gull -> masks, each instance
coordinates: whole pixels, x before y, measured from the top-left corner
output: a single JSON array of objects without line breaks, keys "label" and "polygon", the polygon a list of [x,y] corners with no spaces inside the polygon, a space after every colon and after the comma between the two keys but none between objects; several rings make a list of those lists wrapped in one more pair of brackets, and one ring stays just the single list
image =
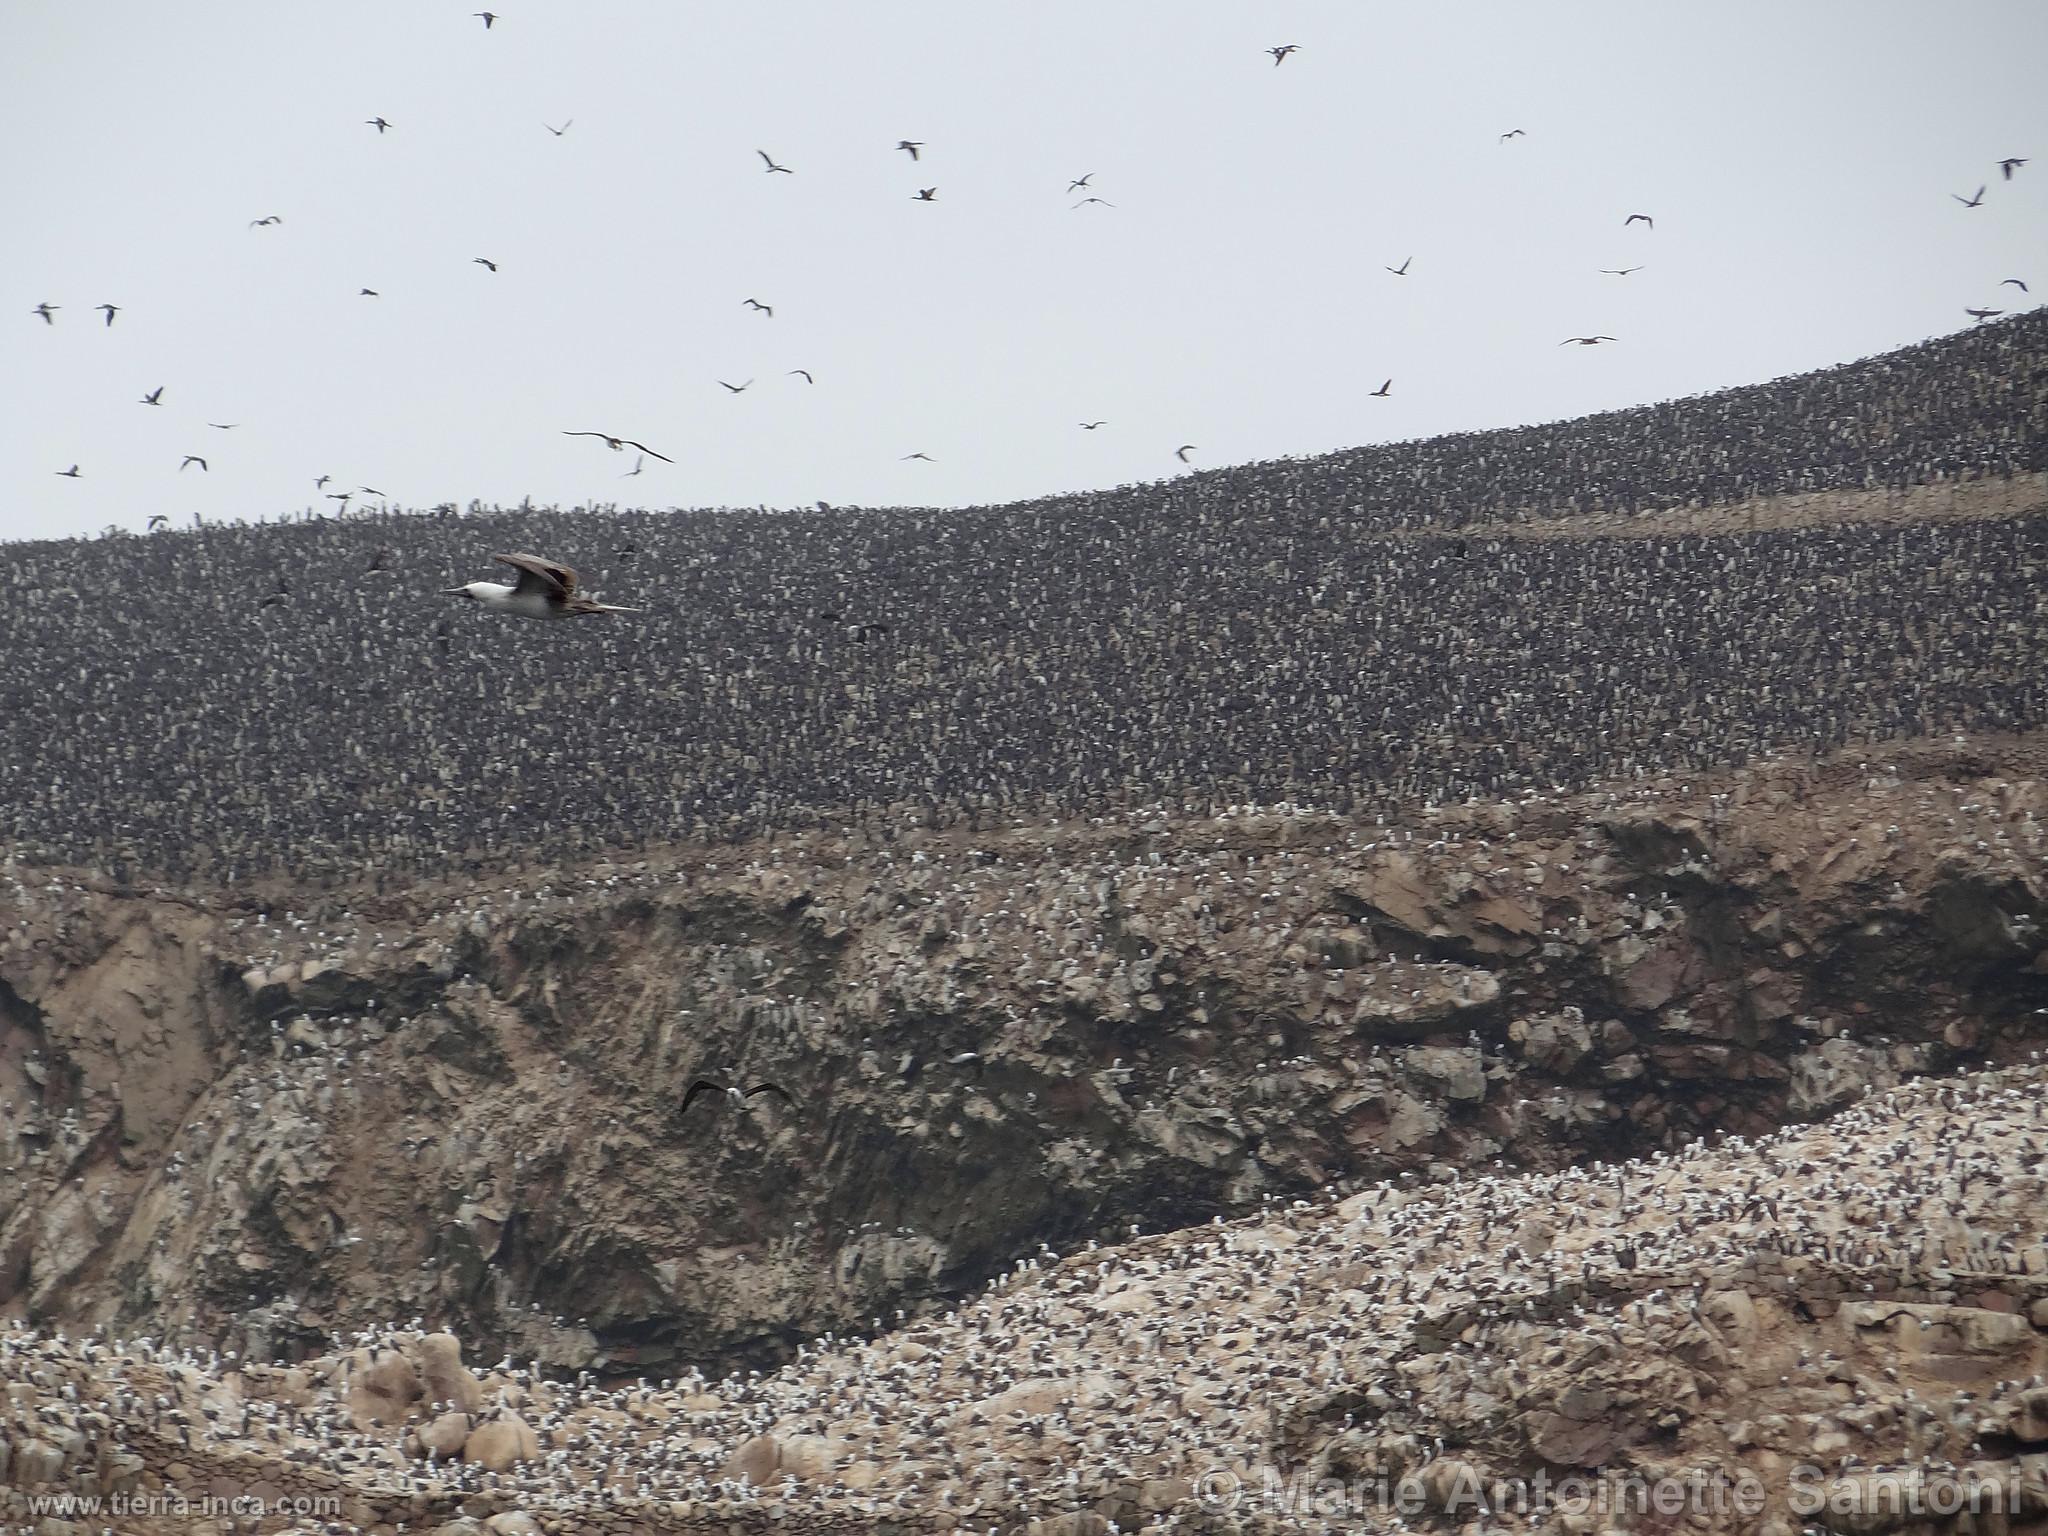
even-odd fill
[{"label": "gull", "polygon": [[387,497],[388,493],[385,493],[380,490],[366,486],[358,486],[358,494],[366,494],[382,498]]},{"label": "gull", "polygon": [[716,380],[722,387],[735,394],[742,392],[754,382],[751,378],[742,385],[735,385],[723,380]]},{"label": "gull", "polygon": [[345,515],[347,502],[352,499],[353,493],[343,492],[341,493],[328,493],[325,499],[331,499],[339,502],[343,505],[337,510]]},{"label": "gull", "polygon": [[1624,269],[1600,269],[1602,274],[1624,276],[1638,270],[1642,270],[1643,266],[1639,265]]},{"label": "gull", "polygon": [[2012,285],[2017,287],[2024,293],[2030,292],[2028,286],[2023,280],[2016,278],[2001,280],[2000,286]]},{"label": "gull", "polygon": [[1998,162],[2004,180],[2011,180],[2015,169],[2028,163],[2027,158],[2015,157],[2008,157]]},{"label": "gull", "polygon": [[376,297],[381,296],[377,291],[366,287],[359,288],[359,296],[367,296]]},{"label": "gull", "polygon": [[1092,204],[1110,207],[1117,206],[1107,200],[1095,196],[1091,196],[1071,206],[1075,209]]},{"label": "gull", "polygon": [[497,16],[494,12],[484,11],[471,14],[483,20],[486,31],[490,30]]},{"label": "gull", "polygon": [[1558,345],[1578,344],[1588,346],[1596,345],[1603,342],[1611,342],[1618,339],[1605,335],[1594,335],[1596,336],[1568,338]]},{"label": "gull", "polygon": [[800,376],[804,378],[807,383],[814,384],[815,380],[808,370],[799,368],[786,371],[789,375]]},{"label": "gull", "polygon": [[490,259],[481,257],[473,258],[473,264],[478,264],[486,266],[491,272],[495,273],[499,270],[496,262]]},{"label": "gull", "polygon": [[254,228],[275,225],[281,225],[282,221],[281,216],[271,215],[251,221],[249,228]]},{"label": "gull", "polygon": [[928,462],[936,462],[928,454],[921,452],[916,452],[902,456],[904,461],[913,460],[922,460]]},{"label": "gull", "polygon": [[1377,391],[1368,392],[1370,396],[1383,398],[1390,397],[1391,385],[1392,381],[1390,376]]},{"label": "gull", "polygon": [[1952,198],[1968,208],[1974,208],[1981,205],[1986,190],[1985,186],[1980,185],[1975,194],[1972,198],[1966,199],[1956,194],[1951,194]]},{"label": "gull", "polygon": [[1625,228],[1637,221],[1644,222],[1647,228],[1654,230],[1654,219],[1649,215],[1638,213],[1632,213],[1625,218],[1624,223]]},{"label": "gull", "polygon": [[1082,430],[1094,431],[1107,423],[1103,419],[1091,422],[1086,422],[1078,424]]},{"label": "gull", "polygon": [[105,325],[110,328],[114,322],[114,318],[120,307],[112,304],[102,304],[95,307],[106,314]]},{"label": "gull", "polygon": [[922,188],[913,195],[913,200],[929,202],[935,201],[937,187]]},{"label": "gull", "polygon": [[376,127],[381,137],[391,124],[380,116],[365,121],[365,125]]},{"label": "gull", "polygon": [[331,482],[331,475],[323,474],[315,479],[316,489],[323,489],[325,484]]},{"label": "gull", "polygon": [[771,1092],[780,1096],[787,1102],[795,1103],[787,1091],[774,1083],[764,1082],[744,1091],[735,1085],[721,1085],[706,1079],[695,1079],[686,1092],[680,1112],[687,1112],[691,1104],[700,1093],[722,1093],[737,1107],[744,1108],[747,1100],[759,1094]]},{"label": "gull", "polygon": [[1412,255],[1397,268],[1389,267],[1383,268],[1394,275],[1405,276],[1412,261]]},{"label": "gull", "polygon": [[1521,136],[1525,136],[1525,131],[1519,128],[1502,133],[1499,137],[1499,142],[1504,143],[1513,138]]},{"label": "gull", "polygon": [[624,473],[619,477],[624,478],[636,476],[642,474],[644,470],[644,456],[636,457],[636,463],[633,469]]},{"label": "gull", "polygon": [[1070,193],[1076,190],[1086,190],[1089,186],[1095,173],[1090,172],[1070,181],[1066,190]]},{"label": "gull", "polygon": [[624,446],[631,446],[643,453],[669,463],[674,461],[636,441],[594,431],[570,431],[564,430],[562,435],[575,435],[596,437],[602,439],[613,451],[623,451]]},{"label": "gull", "polygon": [[908,153],[914,162],[920,158],[920,151],[923,146],[923,141],[916,141],[902,140],[897,143],[896,149]]},{"label": "gull", "polygon": [[74,463],[71,467],[63,471],[53,472],[63,477],[76,478],[81,477],[81,472],[78,464]]},{"label": "gull", "polygon": [[774,313],[773,307],[752,298],[743,299],[743,304],[772,318]]},{"label": "gull", "polygon": [[1299,51],[1299,45],[1280,45],[1282,46],[1271,47],[1266,50],[1274,59],[1275,68],[1284,63],[1285,58],[1295,51]]},{"label": "gull", "polygon": [[570,567],[529,554],[496,554],[491,558],[520,572],[514,585],[478,581],[443,590],[444,595],[462,595],[494,611],[535,619],[552,619],[641,610],[599,603],[577,593],[577,573]]},{"label": "gull", "polygon": [[168,528],[168,518],[166,514],[159,513],[151,515],[147,521],[147,530],[154,531]]},{"label": "gull", "polygon": [[543,125],[553,136],[561,137],[573,123],[573,118],[566,120],[562,128],[556,128],[543,121]]},{"label": "gull", "polygon": [[40,315],[49,326],[54,324],[53,316],[55,311],[62,307],[43,302],[30,312]]},{"label": "gull", "polygon": [[2000,309],[1980,308],[1966,308],[1965,313],[1979,322],[2001,315],[2006,312]]},{"label": "gull", "polygon": [[143,396],[139,402],[156,406],[161,405],[161,396],[164,390],[164,386],[160,386]]},{"label": "gull", "polygon": [[240,424],[227,424],[213,423],[209,422],[207,425],[211,428],[219,430],[233,430]]},{"label": "gull", "polygon": [[1176,456],[1184,463],[1188,462],[1187,455],[1192,451],[1197,451],[1198,445],[1184,444],[1176,450]]},{"label": "gull", "polygon": [[206,459],[201,456],[187,454],[183,459],[179,467],[180,471],[192,464],[197,463],[203,472],[210,472],[209,466]]},{"label": "gull", "polygon": [[757,155],[764,160],[768,174],[779,172],[787,174],[794,174],[789,168],[779,164],[765,151],[757,149]]}]

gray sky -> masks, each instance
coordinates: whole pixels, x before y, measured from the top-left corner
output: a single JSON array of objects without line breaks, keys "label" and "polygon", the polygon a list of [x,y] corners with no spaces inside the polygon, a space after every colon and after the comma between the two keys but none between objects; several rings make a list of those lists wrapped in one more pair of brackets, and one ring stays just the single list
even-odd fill
[{"label": "gray sky", "polygon": [[[488,33],[468,0],[7,1],[0,11],[0,295],[0,538],[66,535],[169,516],[252,517],[317,505],[316,474],[418,506],[451,499],[648,505],[989,502],[1170,476],[1185,442],[1195,468],[1580,414],[1821,367],[1969,325],[1962,308],[2048,298],[2048,5],[1887,0],[1435,4],[892,0],[888,3],[509,0]],[[678,461],[645,468],[563,428],[635,436]],[[1074,207],[1066,182],[1087,173],[1112,207]],[[1564,336],[1598,332],[1616,345],[1560,348]],[[2034,156],[2008,183],[1995,162]]]}]

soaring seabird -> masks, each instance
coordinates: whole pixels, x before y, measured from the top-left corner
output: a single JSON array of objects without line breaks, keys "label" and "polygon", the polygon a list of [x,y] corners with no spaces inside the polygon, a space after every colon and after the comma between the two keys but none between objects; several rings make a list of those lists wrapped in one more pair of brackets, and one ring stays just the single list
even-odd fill
[{"label": "soaring seabird", "polygon": [[211,472],[207,460],[201,456],[187,454],[183,459],[179,467],[180,471],[192,464],[197,463],[203,472]]},{"label": "soaring seabird", "polygon": [[392,125],[380,116],[365,121],[366,125],[374,126],[378,129],[380,136]]},{"label": "soaring seabird", "polygon": [[107,303],[95,307],[104,313],[106,318],[105,325],[110,328],[114,322],[115,315],[119,312],[120,306]]},{"label": "soaring seabird", "polygon": [[555,619],[616,612],[635,612],[639,609],[599,603],[577,593],[577,573],[570,567],[529,554],[494,554],[493,559],[516,569],[520,574],[512,586],[479,581],[443,590],[444,595],[463,595],[494,611],[530,618]]},{"label": "soaring seabird", "polygon": [[1275,67],[1281,65],[1290,54],[1299,50],[1299,45],[1283,45],[1269,48],[1266,51],[1273,56]]},{"label": "soaring seabird", "polygon": [[31,312],[38,315],[45,320],[46,324],[50,325],[54,324],[53,316],[55,311],[62,307],[44,302],[34,308]]},{"label": "soaring seabird", "polygon": [[923,188],[913,194],[913,200],[931,202],[935,201],[937,188],[933,187]]},{"label": "soaring seabird", "polygon": [[736,1107],[744,1108],[748,1099],[763,1093],[774,1093],[793,1104],[792,1096],[777,1084],[764,1082],[744,1091],[736,1085],[720,1085],[702,1077],[693,1081],[686,1092],[681,1108],[684,1113],[699,1095],[705,1093],[723,1093]]},{"label": "soaring seabird", "polygon": [[2026,282],[2017,278],[2010,278],[2001,281],[2000,286],[2017,286],[2024,294],[2030,291]]},{"label": "soaring seabird", "polygon": [[1956,194],[1951,194],[1952,198],[1968,208],[1974,208],[1981,205],[1987,187],[1980,185],[1973,197],[1966,199]]},{"label": "soaring seabird", "polygon": [[908,153],[914,161],[920,159],[920,151],[923,146],[923,141],[916,141],[902,140],[895,146],[898,150]]},{"label": "soaring seabird", "polygon": [[1641,269],[1641,265],[1623,269],[1600,269],[1603,275],[1611,275],[1624,276]]},{"label": "soaring seabird", "polygon": [[1106,424],[1106,420],[1095,420],[1097,421],[1079,423],[1080,429],[1091,431],[1099,429],[1101,426]]},{"label": "soaring seabird", "polygon": [[68,470],[53,472],[61,476],[73,478],[77,478],[81,477],[81,472],[78,464],[74,463]]},{"label": "soaring seabird", "polygon": [[588,436],[600,438],[614,451],[623,451],[624,446],[631,446],[643,453],[669,463],[674,461],[639,442],[598,432],[588,431],[569,431],[565,429],[562,435]]},{"label": "soaring seabird", "polygon": [[1639,221],[1644,223],[1648,229],[1654,230],[1654,219],[1649,215],[1638,213],[1632,213],[1625,218],[1624,227]]},{"label": "soaring seabird", "polygon": [[1412,260],[1412,254],[1398,268],[1387,267],[1384,269],[1395,275],[1406,276]]},{"label": "soaring seabird", "polygon": [[1184,463],[1188,462],[1187,455],[1197,449],[1198,445],[1190,444],[1183,444],[1176,451],[1176,456]]},{"label": "soaring seabird", "polygon": [[161,405],[161,396],[165,386],[160,385],[140,399],[139,403],[149,404],[153,406]]},{"label": "soaring seabird", "polygon": [[1390,397],[1392,379],[1390,377],[1385,380],[1380,388],[1368,393],[1373,397]]},{"label": "soaring seabird", "polygon": [[772,306],[761,302],[754,298],[749,297],[742,301],[744,305],[773,318],[774,311]]},{"label": "soaring seabird", "polygon": [[757,150],[757,154],[765,163],[768,174],[779,172],[787,174],[794,174],[789,168],[779,164],[765,151]]},{"label": "soaring seabird", "polygon": [[814,384],[815,380],[809,371],[804,369],[799,368],[786,371],[791,375],[802,376],[806,382]]},{"label": "soaring seabird", "polygon": [[276,225],[281,225],[282,221],[281,216],[271,215],[251,221],[249,228],[253,228]]},{"label": "soaring seabird", "polygon": [[1515,137],[1525,136],[1525,130],[1517,129],[1507,131],[1499,135],[1499,142],[1503,143]]},{"label": "soaring seabird", "polygon": [[486,31],[490,30],[497,16],[494,12],[484,11],[471,14],[483,20]]},{"label": "soaring seabird", "polygon": [[1965,313],[1979,322],[2002,315],[2004,311],[2000,309],[1982,308],[1966,308]]},{"label": "soaring seabird", "polygon": [[1597,335],[1593,336],[1567,338],[1558,345],[1578,344],[1585,346],[1597,345],[1603,342],[1611,342],[1617,339],[1606,335]]},{"label": "soaring seabird", "polygon": [[557,128],[543,121],[543,126],[554,136],[562,136],[573,123],[573,118],[565,120],[564,126]]},{"label": "soaring seabird", "polygon": [[2015,169],[2028,163],[2027,158],[2017,157],[2008,157],[1998,162],[2004,179],[2011,180]]}]

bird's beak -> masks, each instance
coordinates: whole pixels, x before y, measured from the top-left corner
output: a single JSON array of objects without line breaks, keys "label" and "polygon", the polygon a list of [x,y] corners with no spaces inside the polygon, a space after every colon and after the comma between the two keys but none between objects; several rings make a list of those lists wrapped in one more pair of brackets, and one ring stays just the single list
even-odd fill
[{"label": "bird's beak", "polygon": [[450,595],[471,596],[466,586],[447,589],[441,589],[443,595]]}]

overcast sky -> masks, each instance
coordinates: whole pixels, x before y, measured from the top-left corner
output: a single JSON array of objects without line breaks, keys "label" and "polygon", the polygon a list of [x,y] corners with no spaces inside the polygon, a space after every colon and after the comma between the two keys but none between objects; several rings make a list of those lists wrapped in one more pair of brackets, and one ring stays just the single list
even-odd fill
[{"label": "overcast sky", "polygon": [[[1195,468],[1580,414],[1821,367],[1969,325],[1962,309],[2048,298],[2048,4],[1895,0],[1501,3],[829,0],[510,0],[487,31],[472,0],[6,0],[0,7],[0,335],[0,538],[140,528],[151,513],[253,518],[319,505],[315,476],[405,502],[975,504],[1166,477],[1183,442]],[[677,461],[635,460],[565,428],[633,436]],[[1597,332],[1615,345],[1559,347],[1562,337]],[[2002,156],[2036,162],[2001,180]]]}]

